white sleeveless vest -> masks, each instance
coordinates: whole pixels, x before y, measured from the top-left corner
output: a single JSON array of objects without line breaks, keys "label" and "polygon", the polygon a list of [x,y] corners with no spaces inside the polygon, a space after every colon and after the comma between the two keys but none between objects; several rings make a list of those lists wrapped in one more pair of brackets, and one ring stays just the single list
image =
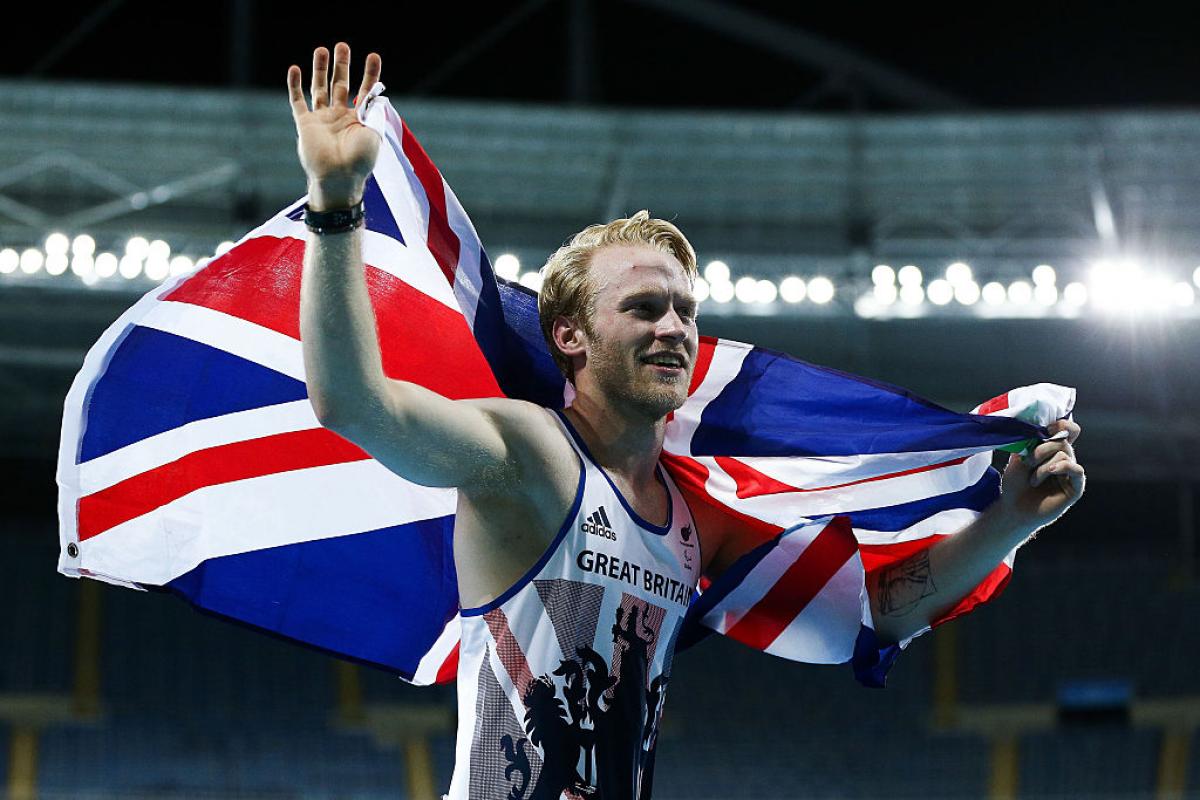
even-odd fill
[{"label": "white sleeveless vest", "polygon": [[656,739],[676,638],[698,580],[702,555],[694,523],[681,494],[660,465],[658,474],[670,497],[666,526],[653,525],[636,514],[605,472],[594,462],[581,438],[560,413],[559,418],[580,459],[581,473],[574,503],[555,539],[537,563],[512,587],[483,607],[462,610],[458,692],[459,717],[455,768],[448,797],[457,800],[535,800],[582,797],[621,800],[650,797]]}]

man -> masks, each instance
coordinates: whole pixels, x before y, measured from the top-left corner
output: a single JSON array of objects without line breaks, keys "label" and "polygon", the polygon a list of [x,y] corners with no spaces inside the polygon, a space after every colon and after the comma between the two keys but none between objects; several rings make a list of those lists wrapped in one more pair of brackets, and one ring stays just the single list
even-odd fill
[{"label": "man", "polygon": [[[361,200],[380,142],[348,106],[350,48],[338,43],[332,58],[324,47],[314,51],[310,110],[302,93],[300,68],[290,67],[287,80],[310,195],[300,323],[309,396],[321,423],[357,444],[397,474],[418,484],[458,489],[454,550],[462,611],[457,762],[449,796],[531,798],[570,796],[646,797],[650,794],[654,749],[676,633],[700,574],[718,575],[752,546],[705,508],[690,509],[659,463],[667,415],[685,401],[697,351],[694,250],[676,226],[643,213],[584,230],[548,260],[539,304],[543,333],[576,394],[569,408],[558,413],[514,399],[448,400],[417,385],[385,378],[361,258]],[[1029,464],[1014,456],[1005,471],[1003,496],[967,528],[872,578],[868,587],[874,628],[882,642],[899,642],[923,629],[977,585],[1011,549],[1060,515],[1083,494],[1084,474],[1071,449],[1080,427],[1063,419],[1050,428],[1068,435],[1037,447]],[[356,102],[362,102],[381,74],[380,58],[369,55]]]}]

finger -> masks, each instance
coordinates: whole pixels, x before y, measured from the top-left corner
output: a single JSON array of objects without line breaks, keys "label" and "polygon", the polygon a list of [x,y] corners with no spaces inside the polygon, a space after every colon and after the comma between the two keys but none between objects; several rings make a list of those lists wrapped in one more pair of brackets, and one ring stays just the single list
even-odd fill
[{"label": "finger", "polygon": [[287,84],[290,104],[292,109],[294,120],[298,121],[303,114],[307,113],[308,109],[301,86],[302,78],[302,71],[297,65],[291,65],[287,73]]},{"label": "finger", "polygon": [[1037,468],[1033,473],[1030,479],[1030,486],[1036,487],[1040,485],[1049,477],[1062,471],[1066,467],[1063,465],[1074,463],[1073,459],[1063,452],[1058,452],[1051,459]]},{"label": "finger", "polygon": [[335,46],[333,60],[332,92],[331,105],[338,108],[346,107],[348,96],[350,49],[346,43],[340,42]]},{"label": "finger", "polygon": [[1035,448],[1027,458],[1027,464],[1033,470],[1046,463],[1058,453],[1064,453],[1073,458],[1074,454],[1073,448],[1064,440],[1056,440],[1042,443]]},{"label": "finger", "polygon": [[376,53],[370,53],[367,58],[364,69],[363,78],[357,95],[355,101],[356,106],[363,102],[370,90],[379,80],[381,72],[381,57]]},{"label": "finger", "polygon": [[310,91],[313,111],[329,105],[328,82],[329,51],[324,47],[319,47],[314,50],[313,59],[313,68]]},{"label": "finger", "polygon": [[1067,441],[1072,443],[1078,438],[1081,433],[1081,426],[1073,420],[1064,418],[1056,421],[1047,426],[1047,429],[1052,435],[1064,430],[1068,432]]}]

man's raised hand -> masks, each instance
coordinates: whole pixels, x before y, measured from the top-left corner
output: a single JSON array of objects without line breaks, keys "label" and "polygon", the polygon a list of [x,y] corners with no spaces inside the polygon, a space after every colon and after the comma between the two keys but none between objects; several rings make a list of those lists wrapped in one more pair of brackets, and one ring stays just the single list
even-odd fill
[{"label": "man's raised hand", "polygon": [[[307,175],[310,207],[318,211],[352,206],[362,198],[364,184],[374,166],[380,143],[379,135],[359,122],[355,110],[348,105],[349,87],[350,49],[346,43],[338,43],[334,49],[332,78],[329,74],[330,53],[324,46],[314,49],[311,89],[312,109],[306,103],[301,86],[302,70],[294,65],[289,68],[287,78],[290,101],[298,135],[298,150],[301,163]],[[381,58],[372,52],[367,58],[355,104],[362,102],[381,74]]]}]

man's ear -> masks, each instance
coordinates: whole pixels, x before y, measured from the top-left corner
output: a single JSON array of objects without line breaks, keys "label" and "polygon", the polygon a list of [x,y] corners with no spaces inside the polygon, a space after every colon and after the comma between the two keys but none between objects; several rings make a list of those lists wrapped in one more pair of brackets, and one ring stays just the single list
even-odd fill
[{"label": "man's ear", "polygon": [[552,325],[552,336],[555,344],[568,359],[585,354],[587,341],[587,334],[582,325],[567,317],[560,315],[554,321]]}]

